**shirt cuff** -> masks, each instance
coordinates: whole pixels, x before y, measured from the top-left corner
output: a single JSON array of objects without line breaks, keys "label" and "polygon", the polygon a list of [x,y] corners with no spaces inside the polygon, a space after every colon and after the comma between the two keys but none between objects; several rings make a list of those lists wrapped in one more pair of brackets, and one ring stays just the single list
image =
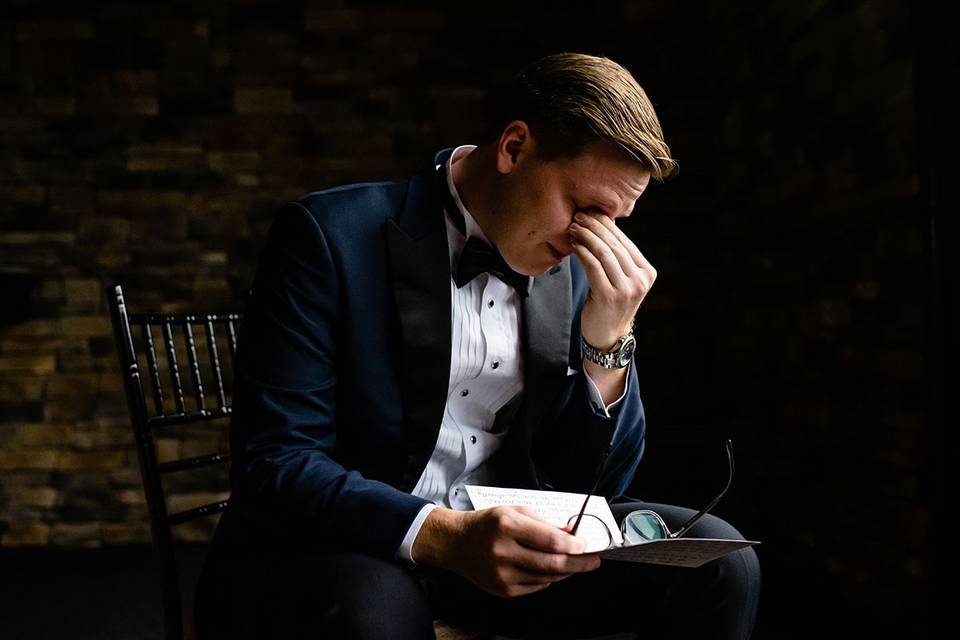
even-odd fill
[{"label": "shirt cuff", "polygon": [[399,547],[396,554],[396,558],[415,564],[416,563],[412,556],[412,548],[415,540],[427,517],[438,505],[434,504],[426,504],[421,509],[413,521]]},{"label": "shirt cuff", "polygon": [[588,382],[588,391],[590,400],[596,411],[608,418],[613,417],[610,412],[618,407],[626,395],[632,361],[629,361],[627,365],[622,394],[614,401],[608,405],[604,406],[603,400],[599,390],[595,383],[585,369],[583,372]]}]

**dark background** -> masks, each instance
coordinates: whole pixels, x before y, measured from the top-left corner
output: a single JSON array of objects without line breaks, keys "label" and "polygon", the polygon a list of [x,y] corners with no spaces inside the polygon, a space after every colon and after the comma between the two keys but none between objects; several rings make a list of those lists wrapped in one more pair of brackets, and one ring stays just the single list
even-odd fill
[{"label": "dark background", "polygon": [[[953,436],[940,428],[950,390],[939,385],[954,355],[952,257],[956,129],[956,46],[947,32],[953,10],[895,1],[612,2],[572,5],[488,1],[482,9],[456,3],[235,1],[231,2],[6,2],[0,3],[0,437],[0,545],[25,549],[108,546],[149,543],[149,531],[103,293],[106,283],[123,282],[132,310],[238,310],[270,222],[280,203],[306,191],[351,181],[401,178],[424,166],[438,148],[479,141],[486,95],[526,62],[551,52],[576,51],[608,56],[630,69],[654,102],[680,173],[642,198],[624,227],[660,273],[639,317],[637,363],[648,420],[648,447],[631,494],[700,508],[724,485],[723,438],[735,440],[738,478],[717,511],[755,541],[765,574],[757,638],[862,635],[922,637],[932,624],[942,580],[955,563],[937,555]],[[188,455],[190,443],[170,435],[160,453]],[[189,485],[180,492],[186,502],[208,496]],[[208,529],[192,529],[182,539],[202,539]]]}]

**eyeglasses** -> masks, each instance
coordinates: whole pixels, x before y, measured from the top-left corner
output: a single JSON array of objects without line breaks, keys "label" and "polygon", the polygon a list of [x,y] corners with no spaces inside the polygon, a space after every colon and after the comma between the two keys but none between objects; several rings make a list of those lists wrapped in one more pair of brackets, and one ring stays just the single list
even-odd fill
[{"label": "eyeglasses", "polygon": [[[657,540],[678,538],[685,534],[698,520],[718,504],[732,484],[735,471],[732,440],[728,438],[725,443],[729,472],[727,484],[717,497],[680,527],[676,532],[671,533],[660,515],[650,510],[639,510],[629,513],[623,520],[620,527],[620,532],[623,545],[635,545]],[[605,550],[616,546],[613,534],[608,526],[600,517],[586,512],[587,503],[599,484],[606,461],[606,454],[600,464],[600,471],[594,486],[588,494],[579,513],[568,520],[568,526],[572,524],[571,534],[576,535],[580,530],[587,539],[606,540]]]}]

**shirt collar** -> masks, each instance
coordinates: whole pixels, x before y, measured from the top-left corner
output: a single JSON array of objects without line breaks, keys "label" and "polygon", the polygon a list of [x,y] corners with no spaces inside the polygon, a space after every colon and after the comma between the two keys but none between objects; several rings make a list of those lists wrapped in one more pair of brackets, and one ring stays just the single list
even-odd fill
[{"label": "shirt collar", "polygon": [[465,238],[473,236],[477,237],[488,244],[492,244],[482,230],[479,225],[464,205],[462,200],[454,183],[452,173],[452,165],[476,149],[476,145],[460,145],[453,151],[447,164],[446,177],[451,194],[459,210],[463,216],[465,231],[466,231]]}]

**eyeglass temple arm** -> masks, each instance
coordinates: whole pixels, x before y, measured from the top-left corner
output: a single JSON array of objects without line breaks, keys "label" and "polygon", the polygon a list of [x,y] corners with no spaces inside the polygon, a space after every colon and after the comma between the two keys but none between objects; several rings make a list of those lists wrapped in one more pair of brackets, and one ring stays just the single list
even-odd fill
[{"label": "eyeglass temple arm", "polygon": [[727,439],[726,443],[726,450],[728,459],[729,471],[728,481],[725,487],[721,493],[703,509],[683,524],[679,530],[673,533],[669,534],[668,538],[677,538],[681,536],[699,520],[704,515],[710,511],[724,496],[732,484],[735,472],[735,466],[731,439]]},{"label": "eyeglass temple arm", "polygon": [[607,458],[609,454],[609,449],[603,455],[598,465],[598,472],[593,486],[587,494],[583,504],[579,512],[576,520],[570,532],[570,534],[575,536],[586,509],[590,498],[595,492],[599,485],[604,469]]}]

